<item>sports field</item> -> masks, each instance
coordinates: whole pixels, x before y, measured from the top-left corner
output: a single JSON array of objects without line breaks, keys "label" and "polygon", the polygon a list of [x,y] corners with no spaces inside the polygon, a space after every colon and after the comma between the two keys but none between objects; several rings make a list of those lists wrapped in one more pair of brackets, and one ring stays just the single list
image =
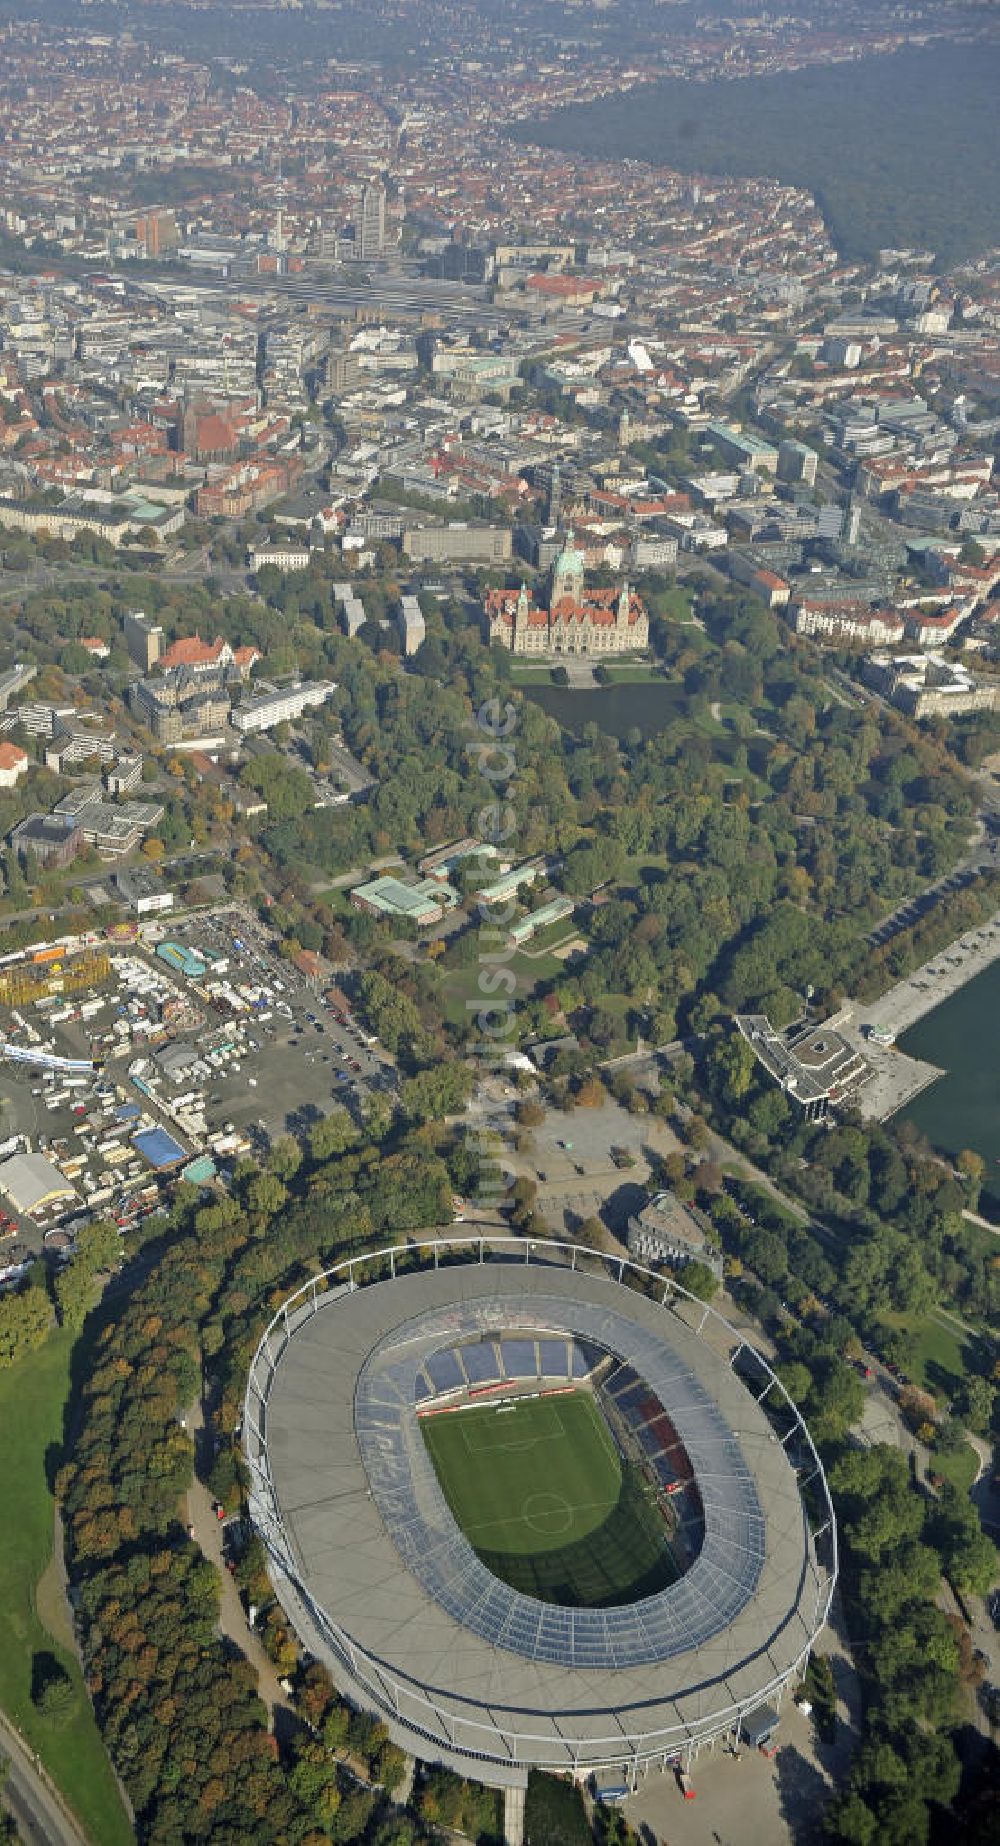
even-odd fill
[{"label": "sports field", "polygon": [[456,1521],[483,1562],[497,1577],[525,1594],[565,1606],[604,1606],[629,1603],[662,1590],[679,1575],[667,1545],[662,1518],[641,1476],[623,1461],[591,1395],[581,1393],[521,1401],[507,1408],[493,1404],[421,1418],[421,1428],[446,1499]]}]

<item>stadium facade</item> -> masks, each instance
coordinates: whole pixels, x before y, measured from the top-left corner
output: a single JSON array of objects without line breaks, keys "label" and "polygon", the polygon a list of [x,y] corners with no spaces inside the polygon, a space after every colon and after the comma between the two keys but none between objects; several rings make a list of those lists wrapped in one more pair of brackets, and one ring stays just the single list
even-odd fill
[{"label": "stadium facade", "polygon": [[[531,1766],[584,1776],[611,1769],[630,1783],[649,1765],[689,1764],[702,1749],[738,1735],[757,1712],[775,1707],[800,1676],[828,1614],[837,1574],[836,1526],[825,1476],[806,1426],[764,1357],[716,1312],[669,1280],[625,1259],[501,1236],[468,1238],[358,1257],[307,1283],[274,1315],[248,1372],[243,1432],[254,1523],[265,1544],[277,1592],[305,1647],[326,1664],[343,1695],[383,1719],[394,1739],[414,1754],[498,1786],[522,1786]],[[565,1607],[524,1595],[489,1572],[451,1516],[420,1430],[421,1415],[492,1397],[499,1402],[589,1386],[599,1376],[622,1452],[632,1445],[687,1536],[684,1571],[668,1589],[612,1607]]]}]

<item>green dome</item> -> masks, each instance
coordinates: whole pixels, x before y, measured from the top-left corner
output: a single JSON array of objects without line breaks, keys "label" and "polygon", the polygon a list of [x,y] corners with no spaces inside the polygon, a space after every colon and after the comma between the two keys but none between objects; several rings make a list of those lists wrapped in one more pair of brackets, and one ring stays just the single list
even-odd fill
[{"label": "green dome", "polygon": [[565,574],[582,574],[585,569],[585,554],[575,546],[573,532],[571,528],[567,534],[566,541],[562,550],[556,558],[553,568],[556,575]]}]

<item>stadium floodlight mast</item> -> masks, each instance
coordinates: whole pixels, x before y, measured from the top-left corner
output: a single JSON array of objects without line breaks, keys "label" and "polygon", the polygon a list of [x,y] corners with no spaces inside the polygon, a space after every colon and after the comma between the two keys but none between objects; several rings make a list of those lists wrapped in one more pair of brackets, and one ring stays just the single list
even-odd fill
[{"label": "stadium floodlight mast", "polygon": [[[381,1718],[406,1750],[496,1786],[523,1785],[530,1766],[584,1776],[611,1767],[632,1785],[646,1768],[675,1762],[687,1768],[701,1749],[736,1739],[751,1715],[779,1703],[800,1676],[827,1619],[838,1573],[836,1521],[823,1467],[802,1417],[765,1357],[715,1309],[673,1278],[618,1255],[475,1233],[365,1253],[308,1280],[273,1315],[250,1362],[242,1424],[252,1520],[265,1545],[277,1593],[305,1648],[324,1662],[344,1696]],[[417,1424],[413,1377],[423,1358],[481,1339],[554,1337],[601,1347],[601,1326],[609,1330],[607,1352],[628,1362],[659,1397],[674,1388],[671,1412],[706,1513],[703,1547],[676,1583],[645,1600],[606,1608],[567,1608],[522,1596],[488,1571],[451,1517]],[[552,1642],[561,1622],[569,1638],[563,1658]]]}]

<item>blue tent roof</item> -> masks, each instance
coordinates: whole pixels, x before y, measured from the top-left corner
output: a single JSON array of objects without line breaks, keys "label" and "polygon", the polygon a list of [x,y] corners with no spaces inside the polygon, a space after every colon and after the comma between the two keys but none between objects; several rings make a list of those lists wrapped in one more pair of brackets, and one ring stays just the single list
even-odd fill
[{"label": "blue tent roof", "polygon": [[186,1158],[185,1151],[179,1142],[165,1130],[159,1127],[140,1131],[133,1138],[133,1145],[153,1168],[164,1169],[177,1165]]}]

